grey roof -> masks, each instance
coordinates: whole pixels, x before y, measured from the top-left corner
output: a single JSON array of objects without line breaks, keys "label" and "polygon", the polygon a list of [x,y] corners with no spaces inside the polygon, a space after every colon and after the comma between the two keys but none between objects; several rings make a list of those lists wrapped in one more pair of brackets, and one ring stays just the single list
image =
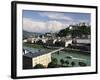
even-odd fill
[{"label": "grey roof", "polygon": [[23,49],[28,51],[29,52],[25,54],[22,56],[30,57],[31,58],[39,56],[45,54],[49,53],[51,50],[38,49],[31,48],[27,47],[24,47]]}]

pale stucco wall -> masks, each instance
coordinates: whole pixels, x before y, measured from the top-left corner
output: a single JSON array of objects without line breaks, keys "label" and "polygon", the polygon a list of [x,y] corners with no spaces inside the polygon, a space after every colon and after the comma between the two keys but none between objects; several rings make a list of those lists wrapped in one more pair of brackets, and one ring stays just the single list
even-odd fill
[{"label": "pale stucco wall", "polygon": [[51,62],[51,53],[47,53],[49,54],[45,54],[34,58],[32,58],[32,67],[33,67],[37,64],[41,64],[45,66],[46,67],[49,65],[47,64]]}]

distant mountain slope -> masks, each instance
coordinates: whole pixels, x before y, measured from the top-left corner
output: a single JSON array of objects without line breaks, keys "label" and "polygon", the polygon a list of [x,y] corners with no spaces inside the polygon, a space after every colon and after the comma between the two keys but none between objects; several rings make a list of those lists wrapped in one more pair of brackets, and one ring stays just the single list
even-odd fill
[{"label": "distant mountain slope", "polygon": [[27,31],[23,31],[23,39],[33,36],[33,33]]},{"label": "distant mountain slope", "polygon": [[30,32],[23,30],[23,39],[25,39],[31,37],[38,36],[42,35],[42,33]]}]

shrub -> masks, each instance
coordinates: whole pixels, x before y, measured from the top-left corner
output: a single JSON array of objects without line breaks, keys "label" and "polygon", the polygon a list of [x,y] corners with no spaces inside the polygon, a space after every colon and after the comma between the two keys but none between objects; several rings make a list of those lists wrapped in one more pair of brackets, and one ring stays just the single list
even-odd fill
[{"label": "shrub", "polygon": [[74,66],[75,66],[75,62],[71,62],[71,65]]},{"label": "shrub", "polygon": [[48,64],[48,68],[55,68],[59,66],[53,62],[51,62]]},{"label": "shrub", "polygon": [[86,63],[82,62],[79,62],[79,66],[86,66]]},{"label": "shrub", "polygon": [[65,62],[67,66],[69,65],[69,61],[67,59]]},{"label": "shrub", "polygon": [[41,64],[37,64],[33,67],[36,69],[41,68],[46,68]]},{"label": "shrub", "polygon": [[64,64],[64,60],[62,58],[60,61],[62,65]]},{"label": "shrub", "polygon": [[57,64],[58,60],[56,58],[52,58],[52,62],[56,64]]}]

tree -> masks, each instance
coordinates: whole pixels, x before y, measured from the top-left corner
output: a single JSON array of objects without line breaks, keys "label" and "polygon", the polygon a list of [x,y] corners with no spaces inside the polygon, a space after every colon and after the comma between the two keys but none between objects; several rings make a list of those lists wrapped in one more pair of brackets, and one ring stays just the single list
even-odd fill
[{"label": "tree", "polygon": [[65,28],[66,29],[62,29],[58,32],[57,36],[64,37],[70,34],[71,34],[72,38],[78,37],[82,37],[82,35],[86,35],[84,36],[90,35],[91,31],[90,33],[91,30],[90,29],[91,26],[85,25],[85,23],[82,24],[84,25],[72,25],[73,29],[69,29],[69,27]]},{"label": "tree", "polygon": [[67,59],[65,62],[67,66],[69,65],[69,61]]},{"label": "tree", "polygon": [[71,62],[71,65],[74,66],[75,66],[75,62]]},{"label": "tree", "polygon": [[51,62],[48,64],[48,68],[55,68],[59,66],[53,62]]},{"label": "tree", "polygon": [[65,42],[61,41],[56,41],[55,44],[55,46],[60,47],[58,46],[62,47],[60,46],[65,46]]},{"label": "tree", "polygon": [[33,67],[36,69],[41,68],[46,68],[41,64],[37,64]]},{"label": "tree", "polygon": [[72,47],[71,44],[68,44],[68,47],[71,48]]},{"label": "tree", "polygon": [[53,68],[58,67],[58,63],[57,65],[58,60],[57,59],[52,57],[52,63],[51,61],[48,65],[48,68]]},{"label": "tree", "polygon": [[42,38],[42,35],[39,35],[40,38]]},{"label": "tree", "polygon": [[64,64],[64,60],[62,58],[60,61],[62,65]]},{"label": "tree", "polygon": [[90,31],[90,26],[84,25],[83,25],[78,28],[78,29],[80,33],[81,37],[83,35],[85,35],[86,38],[88,34],[89,36],[91,32]]},{"label": "tree", "polygon": [[69,33],[69,28],[65,28],[65,29],[60,30],[58,34],[57,35],[61,37],[67,36]]},{"label": "tree", "polygon": [[43,44],[42,40],[40,40],[36,42],[37,44],[42,45],[43,45]]},{"label": "tree", "polygon": [[86,63],[82,62],[77,63],[80,65],[78,66],[86,66]]},{"label": "tree", "polygon": [[57,64],[58,60],[56,58],[52,58],[52,62],[55,64]]}]

